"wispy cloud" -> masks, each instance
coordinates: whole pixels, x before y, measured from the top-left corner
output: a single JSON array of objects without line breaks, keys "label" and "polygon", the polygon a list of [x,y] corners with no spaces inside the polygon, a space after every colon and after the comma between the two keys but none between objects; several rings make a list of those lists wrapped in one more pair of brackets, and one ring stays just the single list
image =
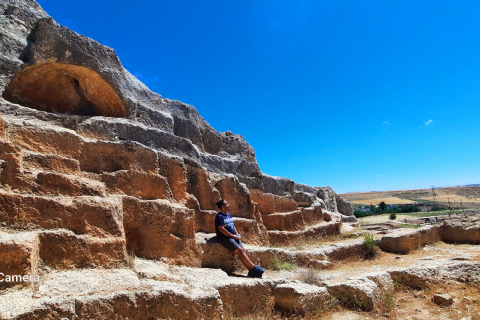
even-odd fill
[{"label": "wispy cloud", "polygon": [[377,175],[377,177],[381,177],[381,175]]},{"label": "wispy cloud", "polygon": [[426,122],[424,122],[425,125],[429,125],[429,124],[433,123],[433,120],[430,119]]},{"label": "wispy cloud", "polygon": [[389,125],[390,124],[388,120],[387,120],[382,123],[385,125]]}]

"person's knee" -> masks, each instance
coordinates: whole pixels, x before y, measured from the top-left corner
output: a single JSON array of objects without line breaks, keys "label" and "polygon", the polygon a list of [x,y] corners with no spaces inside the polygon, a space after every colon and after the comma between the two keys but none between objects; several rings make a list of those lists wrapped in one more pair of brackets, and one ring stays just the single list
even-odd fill
[{"label": "person's knee", "polygon": [[240,256],[246,255],[246,252],[244,248],[240,247],[238,248],[234,251],[234,252],[238,254]]}]

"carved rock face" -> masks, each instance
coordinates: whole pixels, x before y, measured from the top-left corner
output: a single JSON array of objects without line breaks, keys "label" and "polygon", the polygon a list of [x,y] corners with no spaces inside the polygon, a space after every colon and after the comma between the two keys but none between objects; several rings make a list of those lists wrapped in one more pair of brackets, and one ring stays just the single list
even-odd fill
[{"label": "carved rock face", "polygon": [[3,96],[6,100],[39,110],[51,112],[56,112],[86,116],[125,117],[126,110],[119,96],[111,86],[97,73],[87,68],[74,65],[49,62],[27,67],[16,75],[6,89]]}]

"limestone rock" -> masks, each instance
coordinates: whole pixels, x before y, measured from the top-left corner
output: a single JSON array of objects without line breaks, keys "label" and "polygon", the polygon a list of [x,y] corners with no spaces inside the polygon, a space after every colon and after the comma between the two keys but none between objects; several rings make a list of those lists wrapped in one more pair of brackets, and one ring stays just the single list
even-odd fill
[{"label": "limestone rock", "polygon": [[471,218],[459,217],[454,217],[456,218],[447,219],[444,223],[442,235],[442,240],[449,243],[480,244],[480,218],[478,217]]},{"label": "limestone rock", "polygon": [[441,228],[437,226],[427,226],[419,229],[410,230],[400,229],[382,237],[378,244],[381,249],[388,252],[407,254],[412,250],[415,250],[426,245],[435,243],[441,240]]},{"label": "limestone rock", "polygon": [[[353,216],[353,210],[352,206],[350,202],[342,198],[337,194],[335,198],[336,198],[337,210],[342,214],[346,216]],[[346,222],[350,222],[352,221],[348,221]]]},{"label": "limestone rock", "polygon": [[[34,229],[37,240],[20,245],[24,261],[40,256],[46,267],[57,269],[97,267],[114,268],[127,263],[127,251],[141,257],[164,260],[175,264],[218,267],[228,270],[238,270],[238,260],[232,258],[210,238],[197,241],[203,232],[213,233],[216,202],[222,198],[228,199],[244,244],[257,245],[280,244],[338,234],[342,224],[336,203],[343,203],[331,189],[297,184],[290,179],[263,174],[257,163],[254,150],[243,137],[230,131],[218,132],[207,123],[193,106],[175,100],[165,99],[150,90],[123,68],[114,50],[57,24],[34,0],[0,0],[0,222],[7,230]],[[156,283],[157,296],[118,293],[108,297],[75,300],[75,309],[85,317],[99,317],[103,313],[108,317],[118,307],[122,317],[133,317],[126,310],[141,299],[163,303],[165,289]],[[46,317],[58,312],[58,316],[73,317],[72,301],[62,300],[43,313],[37,310],[30,317]],[[219,300],[217,295],[213,298],[211,315],[216,314]],[[177,301],[191,301],[183,294],[173,295]],[[162,317],[162,312],[157,312],[142,316],[155,318]],[[23,262],[12,260],[15,268],[23,270]],[[266,264],[273,255],[264,253],[262,257]],[[96,313],[94,305],[103,311]]]},{"label": "limestone rock", "polygon": [[378,290],[378,286],[372,281],[368,279],[364,278],[352,278],[343,282],[335,284],[331,284],[327,286],[329,294],[336,296],[340,300],[350,306],[357,307],[361,309],[370,310],[374,308],[377,299],[376,294]]},{"label": "limestone rock", "polygon": [[325,287],[320,287],[298,282],[292,282],[290,283],[282,284],[275,287],[274,292],[275,302],[275,306],[283,310],[304,314],[307,311],[315,310],[315,309],[324,305],[324,303],[330,299],[330,295]]},{"label": "limestone rock", "polygon": [[[38,261],[38,235],[34,232],[24,232],[8,233],[4,231],[0,231],[0,272],[3,273],[2,278],[3,281],[5,276],[29,276],[37,273]],[[8,282],[4,281],[0,282],[0,290],[6,287],[15,285],[20,283],[24,283],[24,280]]]},{"label": "limestone rock", "polygon": [[141,257],[158,259],[164,257],[188,265],[198,265],[198,258],[197,247],[195,242],[194,211],[178,204],[171,203],[166,200],[142,200],[132,197],[123,197],[124,222],[127,247]]},{"label": "limestone rock", "polygon": [[436,304],[445,306],[449,306],[453,303],[453,299],[450,295],[446,294],[435,294],[433,298],[433,300]]},{"label": "limestone rock", "polygon": [[60,269],[67,269],[89,267],[116,267],[125,265],[126,261],[125,241],[123,237],[106,237],[100,238],[87,235],[75,235],[73,232],[64,230],[57,230],[53,231],[47,231],[39,233],[40,248],[38,253],[46,265]]}]

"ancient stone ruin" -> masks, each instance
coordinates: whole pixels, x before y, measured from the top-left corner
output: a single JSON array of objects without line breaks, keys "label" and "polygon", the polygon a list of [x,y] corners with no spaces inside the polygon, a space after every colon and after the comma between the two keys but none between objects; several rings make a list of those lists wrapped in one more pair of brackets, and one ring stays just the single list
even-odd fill
[{"label": "ancient stone ruin", "polygon": [[[298,252],[281,248],[338,235],[343,225],[356,223],[350,204],[328,187],[310,187],[286,178],[269,176],[260,171],[253,149],[242,136],[229,132],[217,132],[202,118],[194,107],[178,101],[166,99],[151,91],[123,68],[114,50],[59,25],[33,0],[0,0],[0,206],[0,274],[19,276],[10,281],[0,282],[0,319],[42,319],[46,317],[76,319],[146,319],[161,318],[190,319],[222,317],[227,311],[236,314],[252,313],[268,299],[280,310],[304,310],[313,305],[321,305],[335,294],[355,295],[367,310],[373,309],[378,300],[376,293],[392,283],[393,274],[385,271],[323,286],[310,285],[286,278],[272,277],[261,280],[229,276],[226,272],[243,272],[237,259],[214,240],[215,203],[222,198],[229,200],[237,228],[254,263],[267,267],[276,259],[291,260],[306,268],[321,269],[331,268],[333,262],[363,255],[363,242],[359,241]],[[443,239],[478,244],[478,228],[470,228],[473,235],[457,235],[448,230],[459,226],[453,224],[434,231],[432,239],[406,246],[410,249]],[[389,237],[379,241],[381,249],[401,252]],[[461,261],[467,270],[478,270],[478,264]],[[408,271],[398,271],[398,277],[406,277]]]}]

